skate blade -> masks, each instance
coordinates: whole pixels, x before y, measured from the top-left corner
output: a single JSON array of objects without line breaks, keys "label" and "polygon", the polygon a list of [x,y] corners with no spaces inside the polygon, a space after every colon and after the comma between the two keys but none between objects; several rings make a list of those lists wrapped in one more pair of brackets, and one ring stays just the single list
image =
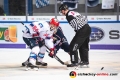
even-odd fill
[{"label": "skate blade", "polygon": [[28,67],[24,70],[27,71],[38,71],[40,69],[38,68],[32,68]]},{"label": "skate blade", "polygon": [[79,70],[79,66],[75,67],[67,67],[67,70]]},{"label": "skate blade", "polygon": [[47,68],[47,66],[37,65],[39,68]]},{"label": "skate blade", "polygon": [[80,65],[80,68],[89,68],[89,66],[87,65]]}]

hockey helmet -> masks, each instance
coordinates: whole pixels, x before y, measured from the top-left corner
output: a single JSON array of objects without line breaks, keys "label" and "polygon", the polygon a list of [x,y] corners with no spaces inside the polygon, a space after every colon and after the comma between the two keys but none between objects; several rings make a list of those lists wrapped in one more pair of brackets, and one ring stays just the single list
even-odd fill
[{"label": "hockey helmet", "polygon": [[59,27],[59,22],[56,18],[52,18],[50,21],[50,24],[54,25],[55,27]]}]

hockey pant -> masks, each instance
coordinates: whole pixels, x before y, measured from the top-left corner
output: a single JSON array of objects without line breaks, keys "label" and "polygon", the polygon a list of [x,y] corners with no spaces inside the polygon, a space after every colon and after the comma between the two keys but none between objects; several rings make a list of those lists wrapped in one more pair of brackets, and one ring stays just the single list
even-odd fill
[{"label": "hockey pant", "polygon": [[[38,62],[42,62],[43,59],[45,55],[45,53],[47,49],[44,45],[41,47],[37,46],[33,47],[31,53],[30,52],[29,62],[33,64],[34,66],[37,59]],[[52,42],[54,41],[51,39],[45,39],[45,45],[49,48],[53,48],[54,47]]]}]

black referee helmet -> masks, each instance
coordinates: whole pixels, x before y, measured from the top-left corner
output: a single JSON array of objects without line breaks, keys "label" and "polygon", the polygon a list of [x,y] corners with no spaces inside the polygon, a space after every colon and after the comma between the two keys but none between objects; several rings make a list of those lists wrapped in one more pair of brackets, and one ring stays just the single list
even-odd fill
[{"label": "black referee helmet", "polygon": [[68,6],[65,4],[61,4],[63,5],[60,5],[59,10],[60,13],[63,9],[64,10],[68,9]]}]

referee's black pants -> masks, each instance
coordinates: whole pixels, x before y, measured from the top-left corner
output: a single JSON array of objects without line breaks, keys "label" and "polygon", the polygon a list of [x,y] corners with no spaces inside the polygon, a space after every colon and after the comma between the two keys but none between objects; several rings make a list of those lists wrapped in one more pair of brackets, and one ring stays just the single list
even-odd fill
[{"label": "referee's black pants", "polygon": [[70,44],[70,53],[71,61],[74,65],[74,63],[78,63],[78,51],[77,50],[79,49],[81,61],[88,62],[89,64],[89,53],[88,55],[89,49],[89,38],[91,33],[91,29],[89,25],[87,24],[85,25],[80,29],[77,31]]}]

